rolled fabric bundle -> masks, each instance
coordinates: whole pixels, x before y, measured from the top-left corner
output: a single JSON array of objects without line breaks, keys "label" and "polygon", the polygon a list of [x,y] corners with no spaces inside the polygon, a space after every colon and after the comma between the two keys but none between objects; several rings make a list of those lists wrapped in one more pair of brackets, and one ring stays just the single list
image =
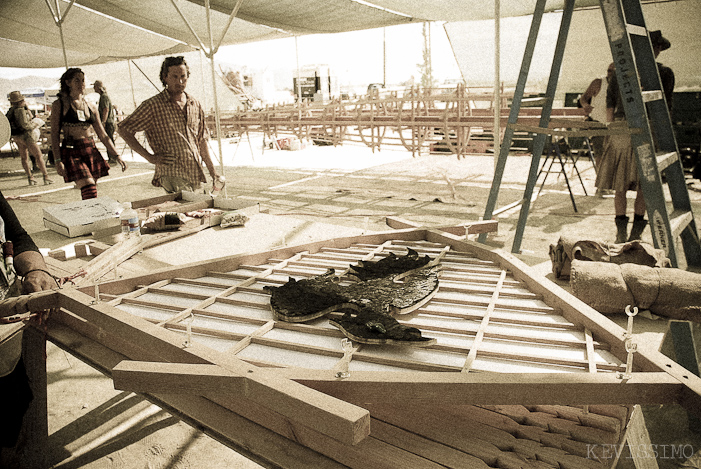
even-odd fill
[{"label": "rolled fabric bundle", "polygon": [[627,305],[636,306],[640,309],[648,309],[652,313],[674,319],[701,322],[701,274],[694,273],[674,268],[657,268],[633,264],[619,264],[573,260],[571,271],[570,284],[573,294],[591,307],[604,314],[623,313]]},{"label": "rolled fabric bundle", "polygon": [[558,241],[557,245],[550,245],[550,256],[553,266],[553,272],[556,277],[565,279],[570,277],[571,260],[581,260],[599,262],[609,262],[617,264],[631,263],[653,267],[671,267],[670,262],[663,249],[656,249],[651,245],[638,240],[620,244],[607,243],[599,240],[583,239],[561,236]]}]

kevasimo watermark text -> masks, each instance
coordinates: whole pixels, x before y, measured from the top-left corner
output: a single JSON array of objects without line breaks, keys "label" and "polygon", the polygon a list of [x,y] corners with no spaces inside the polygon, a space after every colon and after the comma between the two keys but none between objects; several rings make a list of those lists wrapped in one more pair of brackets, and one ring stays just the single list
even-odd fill
[{"label": "kevasimo watermark text", "polygon": [[630,445],[596,444],[587,444],[587,458],[599,461],[618,458],[629,459],[643,459],[647,458],[662,459],[687,459],[695,454],[695,448],[689,444],[674,445],[652,444]]}]

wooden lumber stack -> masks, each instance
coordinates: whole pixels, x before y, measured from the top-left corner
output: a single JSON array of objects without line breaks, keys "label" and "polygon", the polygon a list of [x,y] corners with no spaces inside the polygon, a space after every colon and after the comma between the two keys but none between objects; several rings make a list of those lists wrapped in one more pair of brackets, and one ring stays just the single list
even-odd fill
[{"label": "wooden lumber stack", "polygon": [[[468,153],[485,152],[494,129],[494,112],[492,106],[492,95],[484,93],[470,93],[462,84],[453,91],[410,88],[401,95],[395,91],[387,96],[372,94],[353,101],[334,100],[327,104],[304,102],[298,104],[270,106],[262,110],[239,112],[222,115],[220,121],[224,134],[243,134],[253,131],[262,132],[273,140],[280,134],[292,134],[303,140],[311,140],[318,143],[337,145],[347,142],[361,142],[374,150],[387,146],[400,146],[416,155],[428,151],[441,151],[454,154],[461,157]],[[533,128],[539,125],[541,108],[523,108],[518,123]],[[576,108],[553,109],[552,115],[576,123],[584,122],[583,112]],[[505,101],[500,108],[501,131],[506,128],[509,112]]]}]

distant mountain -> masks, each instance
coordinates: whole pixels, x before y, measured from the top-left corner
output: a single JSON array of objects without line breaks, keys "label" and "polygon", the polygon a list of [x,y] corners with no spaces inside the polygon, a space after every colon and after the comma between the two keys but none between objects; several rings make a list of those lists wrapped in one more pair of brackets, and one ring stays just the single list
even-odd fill
[{"label": "distant mountain", "polygon": [[27,76],[16,79],[6,79],[0,78],[0,107],[6,110],[9,106],[9,101],[7,100],[7,96],[11,91],[20,90],[24,90],[34,88],[49,88],[54,86],[58,83],[58,78],[54,78],[35,76]]}]

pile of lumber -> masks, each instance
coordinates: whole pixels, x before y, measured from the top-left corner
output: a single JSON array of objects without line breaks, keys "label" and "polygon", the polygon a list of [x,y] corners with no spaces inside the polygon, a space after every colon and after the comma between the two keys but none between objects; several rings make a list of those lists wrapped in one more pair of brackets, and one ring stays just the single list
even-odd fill
[{"label": "pile of lumber", "polygon": [[[468,153],[485,152],[491,143],[495,120],[492,93],[471,93],[464,85],[459,85],[453,90],[436,90],[413,87],[402,93],[397,92],[381,95],[376,92],[355,100],[334,100],[328,103],[308,102],[271,106],[261,110],[227,113],[222,114],[220,121],[223,135],[237,134],[242,135],[252,131],[262,132],[273,140],[280,134],[289,134],[320,144],[339,145],[345,142],[360,142],[375,150],[387,146],[400,146],[416,155],[426,151],[442,151],[452,153],[460,157]],[[539,125],[542,107],[521,108],[518,121],[519,125],[534,127]],[[585,120],[582,110],[577,108],[558,108],[552,110],[552,116],[572,121],[574,125]],[[500,128],[502,132],[506,128],[510,109],[505,95],[500,104]],[[211,128],[215,119],[210,118]]]}]

